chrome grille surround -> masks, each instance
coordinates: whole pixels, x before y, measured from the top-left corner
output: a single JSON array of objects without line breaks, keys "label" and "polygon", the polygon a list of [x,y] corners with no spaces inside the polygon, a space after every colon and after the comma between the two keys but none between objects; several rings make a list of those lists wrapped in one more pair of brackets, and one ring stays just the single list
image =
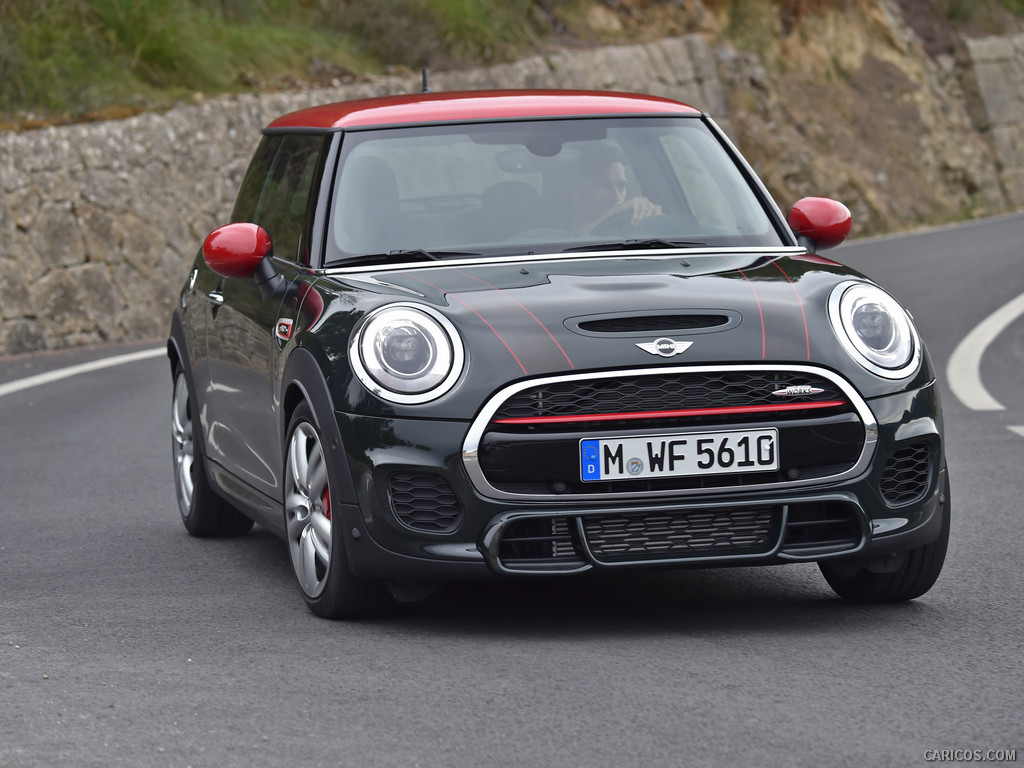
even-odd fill
[{"label": "chrome grille surround", "polygon": [[842,392],[856,412],[864,428],[864,443],[859,457],[852,467],[832,475],[787,481],[743,485],[742,492],[790,489],[835,482],[858,476],[867,469],[873,455],[878,437],[878,426],[873,414],[864,400],[850,383],[832,371],[814,366],[795,365],[747,365],[669,366],[543,377],[518,382],[502,389],[488,400],[472,423],[463,445],[463,460],[468,476],[478,492],[491,499],[566,503],[593,500],[606,500],[610,497],[626,498],[646,498],[691,496],[701,494],[734,493],[737,489],[731,487],[715,488],[683,488],[651,490],[632,490],[617,492],[560,494],[554,493],[518,493],[496,488],[489,482],[480,465],[479,450],[482,439],[492,419],[508,400],[521,392],[538,386],[623,377],[663,376],[698,374],[717,374],[731,372],[810,375],[828,379]]}]

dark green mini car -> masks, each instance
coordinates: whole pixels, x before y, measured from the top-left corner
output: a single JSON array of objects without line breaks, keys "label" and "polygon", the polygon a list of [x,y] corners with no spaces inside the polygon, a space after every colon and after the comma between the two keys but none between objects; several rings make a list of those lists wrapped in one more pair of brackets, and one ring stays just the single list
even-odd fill
[{"label": "dark green mini car", "polygon": [[935,374],[912,320],[896,300],[863,276],[816,253],[840,243],[850,231],[850,212],[832,199],[804,198],[784,217],[749,167],[707,114],[677,102],[642,95],[551,91],[495,91],[401,96],[322,106],[284,116],[265,128],[228,224],[208,236],[189,273],[173,315],[168,349],[173,375],[174,484],[185,527],[196,536],[238,535],[258,523],[284,538],[302,594],[313,612],[330,618],[353,617],[451,580],[678,567],[817,562],[835,592],[853,601],[902,601],[924,594],[942,570],[949,530],[949,493]]}]

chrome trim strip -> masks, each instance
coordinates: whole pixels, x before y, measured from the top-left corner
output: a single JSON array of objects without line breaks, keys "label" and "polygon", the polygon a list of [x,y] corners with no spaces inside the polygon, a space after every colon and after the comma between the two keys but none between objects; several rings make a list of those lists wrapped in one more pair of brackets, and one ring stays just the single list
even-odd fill
[{"label": "chrome trim strip", "polygon": [[[877,442],[878,424],[868,405],[851,384],[834,372],[810,365],[702,365],[648,368],[535,378],[518,382],[501,390],[488,401],[470,426],[463,447],[463,463],[475,489],[484,496],[493,499],[568,504],[584,501],[612,498],[648,498],[704,495],[708,496],[790,489],[838,482],[862,474],[869,465]],[[484,432],[493,415],[508,398],[522,391],[539,385],[620,377],[720,372],[783,372],[811,374],[828,379],[846,395],[860,417],[865,429],[865,439],[860,457],[851,469],[834,475],[793,481],[711,489],[706,488],[583,494],[519,494],[499,490],[490,484],[479,465],[479,446]]]},{"label": "chrome trim strip", "polygon": [[601,258],[613,260],[625,258],[635,259],[639,257],[660,258],[677,258],[683,255],[687,258],[705,255],[732,254],[797,255],[807,254],[804,247],[780,246],[755,247],[749,246],[730,246],[728,247],[618,250],[614,251],[600,250],[584,252],[515,255],[465,258],[446,258],[441,260],[425,262],[421,261],[399,262],[391,264],[358,265],[346,267],[342,265],[327,267],[316,272],[323,275],[339,277],[366,272],[382,273],[396,271],[429,270],[486,265],[514,264]]}]

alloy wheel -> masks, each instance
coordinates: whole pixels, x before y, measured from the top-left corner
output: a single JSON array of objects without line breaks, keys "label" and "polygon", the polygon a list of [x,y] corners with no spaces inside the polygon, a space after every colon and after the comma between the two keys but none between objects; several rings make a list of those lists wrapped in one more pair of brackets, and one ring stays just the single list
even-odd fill
[{"label": "alloy wheel", "polygon": [[187,517],[191,508],[194,491],[194,454],[193,429],[187,384],[184,374],[179,372],[175,380],[172,407],[171,423],[173,440],[173,455],[176,492],[182,517]]},{"label": "alloy wheel", "polygon": [[294,571],[302,589],[309,598],[316,598],[324,591],[331,564],[332,530],[328,474],[321,442],[313,425],[306,421],[300,421],[291,434],[287,452],[285,482],[285,518],[288,547]]}]

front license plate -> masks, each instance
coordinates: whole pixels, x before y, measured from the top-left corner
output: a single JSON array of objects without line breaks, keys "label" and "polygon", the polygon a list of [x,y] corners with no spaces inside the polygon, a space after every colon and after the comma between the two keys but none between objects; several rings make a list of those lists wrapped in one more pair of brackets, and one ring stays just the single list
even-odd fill
[{"label": "front license plate", "polygon": [[580,441],[581,480],[586,481],[672,477],[767,471],[778,470],[778,433],[776,429],[762,429],[602,439],[585,439]]}]

